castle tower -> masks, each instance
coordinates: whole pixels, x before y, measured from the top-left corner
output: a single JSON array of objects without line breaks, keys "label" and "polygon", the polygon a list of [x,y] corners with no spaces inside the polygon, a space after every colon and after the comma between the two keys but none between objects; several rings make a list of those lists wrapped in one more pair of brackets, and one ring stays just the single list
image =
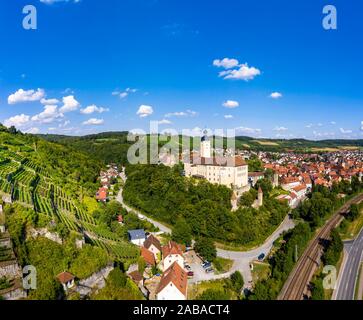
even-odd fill
[{"label": "castle tower", "polygon": [[232,195],[231,199],[232,211],[237,211],[238,209],[238,198],[235,192],[233,192]]},{"label": "castle tower", "polygon": [[261,188],[261,186],[258,191],[258,194],[257,207],[261,207],[263,204],[263,192]]},{"label": "castle tower", "polygon": [[201,139],[201,143],[200,154],[202,158],[210,158],[211,156],[211,144],[208,136],[207,135],[207,131],[204,131],[204,135]]},{"label": "castle tower", "polygon": [[274,174],[273,181],[273,187],[275,187],[275,188],[279,186],[279,177],[278,173],[275,172]]}]

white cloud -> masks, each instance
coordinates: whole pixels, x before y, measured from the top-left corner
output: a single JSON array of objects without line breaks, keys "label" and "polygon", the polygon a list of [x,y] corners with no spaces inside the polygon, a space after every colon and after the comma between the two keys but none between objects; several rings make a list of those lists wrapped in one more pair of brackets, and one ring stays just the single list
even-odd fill
[{"label": "white cloud", "polygon": [[90,105],[85,108],[80,110],[81,114],[91,114],[96,112],[99,113],[103,113],[109,111],[109,109],[101,107],[97,107],[96,105]]},{"label": "white cloud", "polygon": [[227,108],[235,108],[239,107],[239,102],[232,100],[227,100],[227,101],[223,103],[223,106]]},{"label": "white cloud", "polygon": [[321,132],[313,131],[313,133],[314,137],[321,138],[331,138],[335,137],[335,133],[333,132]]},{"label": "white cloud", "polygon": [[275,92],[271,93],[270,97],[273,99],[278,99],[282,97],[282,94],[278,92]]},{"label": "white cloud", "polygon": [[312,128],[313,126],[313,124],[310,124],[306,125],[306,128]]},{"label": "white cloud", "polygon": [[137,91],[137,89],[133,88],[126,88],[123,92],[116,90],[112,92],[112,95],[115,96],[119,96],[121,100],[122,99],[123,99],[127,97],[132,93],[136,93]]},{"label": "white cloud", "polygon": [[274,128],[273,131],[281,132],[288,131],[288,128],[282,126],[278,127],[278,126]]},{"label": "white cloud", "polygon": [[164,114],[166,118],[177,117],[186,117],[188,116],[193,117],[198,115],[199,114],[195,111],[188,109],[188,110],[180,112],[176,112]]},{"label": "white cloud", "polygon": [[222,67],[226,69],[230,69],[238,66],[239,65],[239,61],[235,59],[224,58],[223,60],[216,59],[213,61],[213,65],[217,67]]},{"label": "white cloud", "polygon": [[334,121],[331,121],[330,123],[331,125],[335,125],[338,124]]},{"label": "white cloud", "polygon": [[63,97],[63,105],[60,109],[61,114],[62,113],[65,113],[77,110],[79,108],[80,104],[74,97],[73,95],[69,95],[71,96]]},{"label": "white cloud", "polygon": [[172,122],[170,120],[164,119],[160,121],[158,121],[159,126],[160,125],[165,125],[172,124]]},{"label": "white cloud", "polygon": [[37,91],[33,90],[28,90],[26,91],[22,89],[19,89],[19,90],[12,94],[8,97],[8,104],[15,104],[23,102],[29,102],[38,101],[42,99],[45,95],[45,91],[42,89],[37,89]]},{"label": "white cloud", "polygon": [[363,132],[363,121],[361,121],[361,129]]},{"label": "white cloud", "polygon": [[92,118],[88,120],[83,122],[83,125],[100,125],[104,124],[104,120],[102,119]]},{"label": "white cloud", "polygon": [[25,133],[34,134],[38,134],[40,131],[40,129],[36,127],[33,127],[25,131]]},{"label": "white cloud", "polygon": [[136,114],[140,116],[142,118],[147,117],[153,114],[154,111],[152,106],[145,105],[141,105],[138,110]]},{"label": "white cloud", "polygon": [[53,105],[46,105],[48,106],[44,106],[44,111],[32,117],[31,120],[35,122],[44,123],[51,123],[57,119],[63,117],[63,114],[59,112],[57,106]]},{"label": "white cloud", "polygon": [[225,115],[224,118],[227,119],[233,119],[233,115]]},{"label": "white cloud", "polygon": [[55,105],[59,103],[59,100],[57,99],[46,99],[44,98],[40,100],[41,104],[46,105]]},{"label": "white cloud", "polygon": [[9,127],[13,126],[18,127],[16,128],[22,127],[28,123],[30,119],[30,116],[23,114],[19,115],[17,115],[9,118],[4,121],[4,125],[9,128]]},{"label": "white cloud", "polygon": [[252,80],[257,76],[261,74],[260,70],[254,67],[249,67],[248,64],[243,64],[237,69],[223,71],[219,73],[219,76],[225,78],[223,79],[242,80],[247,81]]},{"label": "white cloud", "polygon": [[340,132],[343,134],[351,134],[353,131],[349,129],[345,130],[347,129],[341,128],[340,127]]},{"label": "white cloud", "polygon": [[235,131],[239,133],[250,134],[259,134],[263,131],[260,129],[256,128],[242,127],[244,126],[235,128]]}]

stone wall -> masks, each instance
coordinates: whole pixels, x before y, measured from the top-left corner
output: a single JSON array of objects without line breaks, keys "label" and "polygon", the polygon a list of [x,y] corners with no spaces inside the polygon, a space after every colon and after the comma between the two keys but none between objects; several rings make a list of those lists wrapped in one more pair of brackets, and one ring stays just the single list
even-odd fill
[{"label": "stone wall", "polygon": [[30,228],[27,233],[28,237],[34,238],[35,239],[39,237],[43,237],[62,245],[63,243],[63,242],[59,235],[56,233],[49,232],[47,228],[38,229]]},{"label": "stone wall", "polygon": [[89,295],[92,291],[96,289],[100,289],[104,288],[106,284],[105,280],[108,276],[109,274],[114,268],[113,266],[109,265],[103,269],[96,273],[95,273],[88,278],[81,280],[75,290],[83,297]]},{"label": "stone wall", "polygon": [[16,260],[12,261],[0,262],[0,277],[16,278],[22,275],[20,266],[18,264]]}]

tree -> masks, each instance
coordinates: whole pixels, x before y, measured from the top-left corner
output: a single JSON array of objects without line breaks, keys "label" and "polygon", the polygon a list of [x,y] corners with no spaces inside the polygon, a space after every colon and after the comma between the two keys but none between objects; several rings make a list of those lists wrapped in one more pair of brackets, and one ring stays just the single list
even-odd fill
[{"label": "tree", "polygon": [[273,188],[272,183],[269,179],[264,178],[258,181],[257,182],[255,186],[256,190],[257,190],[261,187],[262,190],[265,196],[268,196],[270,192],[271,192]]},{"label": "tree", "polygon": [[206,289],[202,294],[197,297],[197,300],[212,300],[216,301],[221,300],[230,300],[230,294],[224,290],[218,289]]},{"label": "tree", "polygon": [[316,279],[310,284],[311,286],[311,300],[324,300],[325,298],[324,290],[323,286],[323,282],[321,278],[320,277]]},{"label": "tree", "polygon": [[244,285],[244,281],[242,276],[240,272],[238,270],[231,275],[230,280],[232,289],[237,293],[240,294],[242,289]]},{"label": "tree", "polygon": [[322,258],[323,263],[326,265],[330,265],[335,266],[338,262],[342,253],[344,246],[338,231],[334,229],[331,234],[331,240]]},{"label": "tree", "polygon": [[173,228],[172,234],[172,238],[175,242],[189,246],[191,245],[192,236],[192,232],[191,228],[184,218],[179,218]]},{"label": "tree", "polygon": [[122,272],[119,268],[114,268],[109,274],[107,280],[107,282],[116,287],[121,288],[125,287],[127,282],[127,278],[126,274]]},{"label": "tree", "polygon": [[350,221],[353,221],[358,218],[359,214],[360,214],[360,210],[358,205],[356,204],[352,204],[349,211],[347,215],[347,219]]},{"label": "tree", "polygon": [[195,244],[195,251],[202,257],[206,260],[211,262],[216,258],[217,254],[216,248],[212,239],[208,238],[198,238]]},{"label": "tree", "polygon": [[256,200],[257,196],[257,192],[256,190],[252,188],[247,192],[243,193],[239,201],[239,205],[247,207],[251,207],[255,200]]}]

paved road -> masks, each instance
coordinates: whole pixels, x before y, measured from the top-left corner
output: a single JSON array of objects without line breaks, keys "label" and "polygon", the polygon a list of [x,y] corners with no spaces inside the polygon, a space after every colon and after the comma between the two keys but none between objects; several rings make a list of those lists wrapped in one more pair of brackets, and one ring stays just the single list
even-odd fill
[{"label": "paved road", "polygon": [[158,228],[164,233],[171,234],[171,229],[160,223],[146,216],[139,211],[135,209],[133,209],[126,205],[124,202],[122,194],[122,189],[121,189],[116,198],[117,201],[121,203],[126,210],[135,212],[139,217],[148,221]]},{"label": "paved road", "polygon": [[291,229],[295,227],[294,221],[287,216],[279,227],[275,231],[265,242],[264,244],[259,247],[249,251],[239,252],[241,251],[231,251],[227,250],[217,249],[217,255],[220,257],[229,259],[234,260],[234,263],[231,272],[237,271],[237,270],[241,272],[244,278],[245,283],[252,281],[252,276],[250,268],[250,263],[257,259],[262,252],[266,256],[269,254],[273,246],[274,241],[275,241],[280,237],[283,232]]},{"label": "paved road", "polygon": [[339,282],[337,285],[337,292],[335,298],[337,300],[354,300],[355,289],[357,282],[358,274],[360,265],[363,260],[363,228],[358,236],[353,242],[349,242],[345,243],[346,261],[342,269],[342,273],[340,277]]}]

